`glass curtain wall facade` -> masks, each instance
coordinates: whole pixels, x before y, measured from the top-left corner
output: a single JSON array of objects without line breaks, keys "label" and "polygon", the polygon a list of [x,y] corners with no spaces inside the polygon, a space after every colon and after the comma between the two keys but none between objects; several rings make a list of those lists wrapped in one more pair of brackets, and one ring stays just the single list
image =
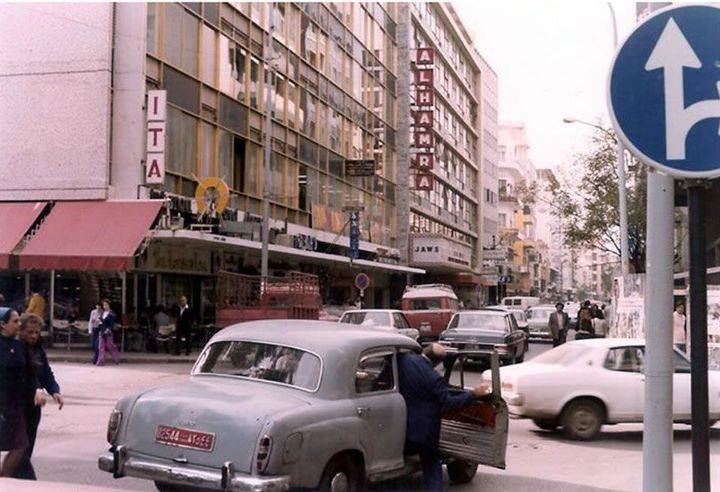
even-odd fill
[{"label": "glass curtain wall facade", "polygon": [[441,11],[441,4],[433,3],[410,3],[412,24],[410,47],[411,52],[419,48],[434,48],[434,129],[436,133],[435,150],[434,182],[432,191],[411,191],[410,232],[418,234],[439,234],[466,244],[475,252],[479,230],[478,149],[479,129],[478,102],[475,95],[480,76],[474,61],[469,57]]},{"label": "glass curtain wall facade", "polygon": [[[147,55],[147,89],[167,89],[168,106],[165,191],[192,197],[197,179],[219,175],[231,189],[230,207],[260,215],[263,189],[263,124],[267,89],[272,85],[272,158],[271,217],[322,230],[341,233],[346,218],[342,211],[343,206],[363,206],[362,239],[391,247],[396,244],[397,126],[396,82],[397,74],[396,4],[362,3],[274,3],[274,63],[276,76],[268,81],[265,50],[270,3],[230,3],[148,4]],[[374,177],[346,177],[345,159],[375,159],[378,168]]]}]

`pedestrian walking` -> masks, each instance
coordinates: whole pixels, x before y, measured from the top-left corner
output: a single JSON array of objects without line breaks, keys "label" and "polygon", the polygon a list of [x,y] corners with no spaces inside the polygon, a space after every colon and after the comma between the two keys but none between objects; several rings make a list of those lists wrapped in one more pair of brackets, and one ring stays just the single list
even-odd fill
[{"label": "pedestrian walking", "polygon": [[88,328],[91,335],[91,344],[93,352],[93,357],[92,361],[94,365],[97,363],[99,348],[99,332],[102,319],[102,313],[103,311],[102,306],[99,302],[95,304],[95,308],[91,311],[88,324]]},{"label": "pedestrian walking", "polygon": [[548,326],[553,339],[553,348],[565,342],[567,338],[567,332],[569,324],[569,315],[563,311],[564,307],[563,303],[557,303],[555,312],[550,314],[548,322]]},{"label": "pedestrian walking", "polygon": [[46,307],[46,303],[45,299],[38,291],[34,291],[29,298],[25,312],[35,314],[41,318],[44,323],[45,317]]},{"label": "pedestrian walking", "polygon": [[685,306],[681,303],[677,303],[673,315],[673,342],[676,347],[684,353],[686,353],[687,349],[686,324]]},{"label": "pedestrian walking", "polygon": [[[40,334],[43,323],[39,316],[29,313],[24,313],[20,319],[20,340],[24,343],[34,375],[38,382],[38,386],[46,391],[58,405],[60,411],[64,405],[64,400],[51,368],[46,354],[40,342]],[[30,387],[24,402],[24,416],[28,440],[28,445],[21,463],[14,474],[14,478],[36,480],[36,475],[31,461],[42,412],[41,407],[34,405],[34,389]]]},{"label": "pedestrian walking", "polygon": [[29,444],[24,416],[24,400],[29,393],[33,393],[33,405],[38,406],[44,405],[45,399],[38,387],[37,381],[33,374],[26,348],[22,342],[16,339],[20,325],[20,319],[16,310],[0,307],[0,451],[8,451],[0,469],[0,477],[13,477],[24,456]]},{"label": "pedestrian walking", "polygon": [[176,320],[176,334],[175,355],[179,355],[180,351],[180,344],[183,340],[185,348],[185,354],[189,355],[191,350],[192,334],[192,328],[194,320],[194,314],[188,303],[186,296],[181,296],[179,300],[179,305]]},{"label": "pedestrian walking", "polygon": [[101,323],[99,329],[98,354],[97,365],[104,366],[106,351],[110,353],[116,365],[119,364],[119,352],[114,342],[114,331],[117,318],[115,314],[111,309],[109,300],[105,298],[102,302],[103,310],[101,317]]},{"label": "pedestrian walking", "polygon": [[406,454],[419,454],[421,462],[426,491],[443,491],[443,475],[439,449],[441,411],[461,408],[470,404],[477,398],[486,394],[488,389],[487,384],[482,384],[470,391],[464,391],[459,394],[451,394],[448,389],[448,384],[440,374],[433,367],[444,361],[446,354],[445,347],[435,343],[426,346],[421,354],[411,353],[400,355],[398,361],[399,391],[405,400],[407,409],[405,447]]},{"label": "pedestrian walking", "polygon": [[576,339],[592,338],[594,334],[592,323],[592,315],[590,307],[590,301],[585,301],[579,310],[577,316],[577,330]]}]

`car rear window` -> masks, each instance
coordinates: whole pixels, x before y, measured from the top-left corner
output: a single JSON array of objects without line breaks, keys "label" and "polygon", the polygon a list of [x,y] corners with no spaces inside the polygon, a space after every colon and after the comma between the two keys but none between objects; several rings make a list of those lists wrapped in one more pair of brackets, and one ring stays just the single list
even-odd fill
[{"label": "car rear window", "polygon": [[576,361],[584,355],[593,349],[592,348],[578,344],[569,343],[561,345],[536,357],[531,361],[534,363],[553,364],[562,365],[568,365]]},{"label": "car rear window", "polygon": [[391,326],[389,313],[383,312],[350,312],[344,314],[341,320],[344,323],[367,326]]},{"label": "car rear window", "polygon": [[507,327],[504,316],[500,316],[492,314],[480,313],[458,313],[451,321],[448,328],[453,329],[478,329],[504,332]]},{"label": "car rear window", "polygon": [[301,388],[307,390],[316,390],[319,385],[321,370],[321,361],[318,356],[300,349],[265,343],[250,341],[220,341],[212,344],[203,351],[194,369],[193,374],[209,374],[235,376],[251,379],[280,383]]},{"label": "car rear window", "polygon": [[441,309],[441,299],[415,299],[411,301],[411,310],[426,310]]}]

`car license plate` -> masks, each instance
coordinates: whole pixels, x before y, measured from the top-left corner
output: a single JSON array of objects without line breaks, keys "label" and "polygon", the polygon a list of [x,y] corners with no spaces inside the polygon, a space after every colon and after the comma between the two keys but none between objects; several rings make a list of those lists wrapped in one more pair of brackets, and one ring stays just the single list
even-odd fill
[{"label": "car license plate", "polygon": [[155,441],[163,444],[173,446],[189,448],[209,452],[213,451],[215,435],[216,434],[162,425],[157,426]]}]

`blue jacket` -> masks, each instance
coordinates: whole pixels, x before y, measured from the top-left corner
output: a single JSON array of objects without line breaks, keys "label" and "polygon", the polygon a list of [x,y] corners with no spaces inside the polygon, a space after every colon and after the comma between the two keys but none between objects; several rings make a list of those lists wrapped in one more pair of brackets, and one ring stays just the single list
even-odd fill
[{"label": "blue jacket", "polygon": [[101,317],[101,320],[99,328],[99,333],[102,337],[106,330],[114,331],[115,325],[117,321],[117,317],[113,311],[110,311],[108,315],[104,318]]},{"label": "blue jacket", "polygon": [[398,358],[399,389],[406,402],[407,411],[406,434],[406,443],[417,444],[435,449],[439,442],[441,418],[441,411],[464,407],[468,405],[474,401],[474,396],[468,392],[453,395],[449,392],[447,384],[442,376],[433,369],[429,360],[420,354],[404,354]]},{"label": "blue jacket", "polygon": [[33,373],[26,347],[21,341],[0,334],[0,413],[6,413],[11,415],[21,413],[26,394],[34,394],[35,390],[40,387],[37,379]]}]

